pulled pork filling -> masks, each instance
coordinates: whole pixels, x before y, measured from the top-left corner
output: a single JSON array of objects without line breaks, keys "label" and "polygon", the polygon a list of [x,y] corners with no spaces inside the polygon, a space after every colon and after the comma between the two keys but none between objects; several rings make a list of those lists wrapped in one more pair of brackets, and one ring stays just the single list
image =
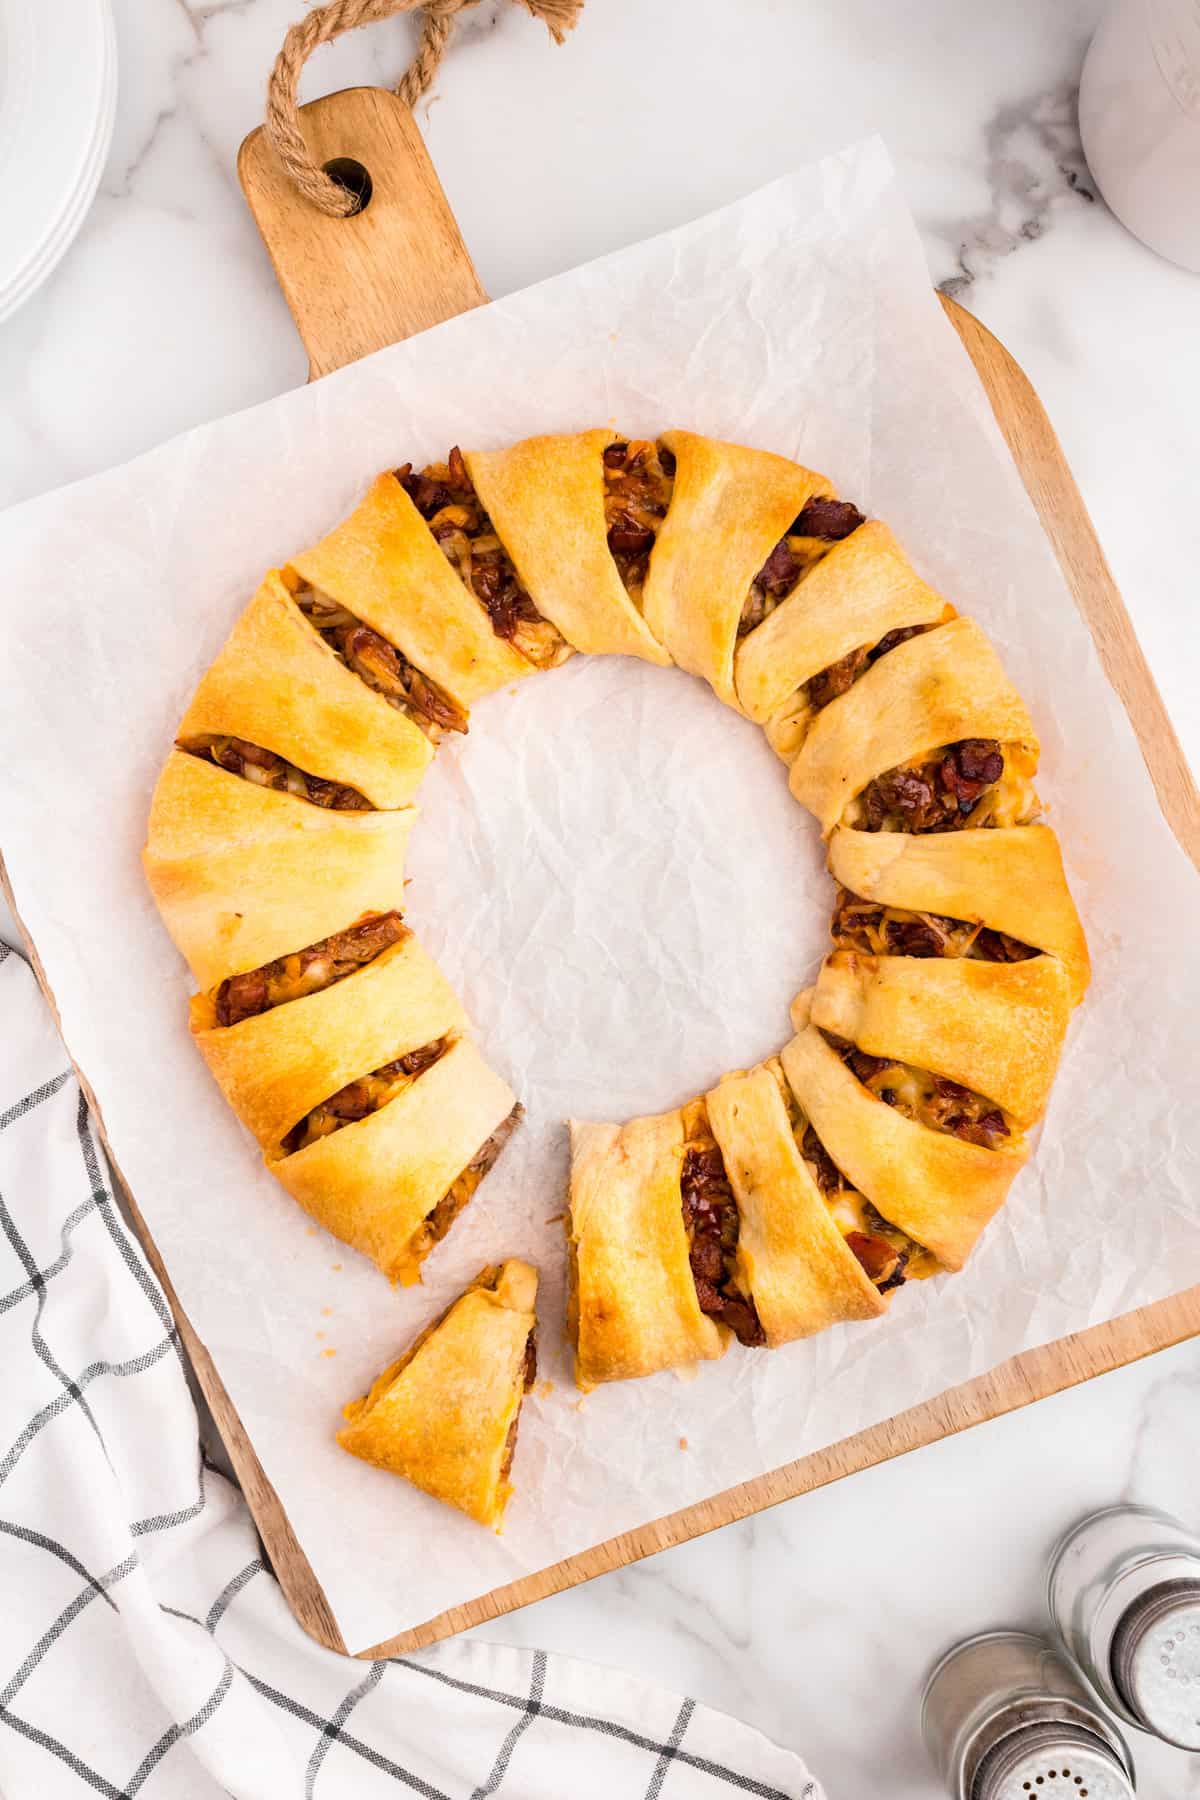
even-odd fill
[{"label": "pulled pork filling", "polygon": [[737,1288],[736,1255],[740,1226],[739,1212],[727,1178],[722,1152],[711,1136],[702,1136],[685,1149],[680,1185],[683,1218],[689,1246],[689,1260],[700,1310],[726,1324],[742,1344],[755,1347],[765,1344],[765,1335],[753,1302]]},{"label": "pulled pork filling", "polygon": [[436,743],[443,731],[467,732],[467,712],[430,678],[414,667],[398,649],[335,601],[309,587],[301,587],[295,597],[300,609],[342,662]]},{"label": "pulled pork filling", "polygon": [[812,677],[802,685],[801,691],[811,716],[849,690],[867,669],[900,644],[932,628],[928,623],[893,629],[872,646],[859,647]]},{"label": "pulled pork filling", "polygon": [[278,755],[237,737],[214,736],[179,747],[257,785],[280,791],[285,791],[326,809],[363,811],[372,810],[371,802],[353,788],[305,773]]},{"label": "pulled pork filling", "polygon": [[487,613],[493,632],[539,668],[551,667],[570,654],[570,647],[554,625],[543,617],[520,584],[514,568],[474,488],[460,449],[455,445],[445,463],[429,465],[417,475],[409,462],[394,473],[429,527],[444,554]]},{"label": "pulled pork filling", "polygon": [[1003,1111],[981,1095],[949,1079],[892,1059],[874,1056],[827,1031],[823,1035],[862,1084],[884,1102],[908,1118],[936,1130],[993,1150],[1015,1135]]},{"label": "pulled pork filling", "polygon": [[889,831],[922,834],[1002,823],[1026,823],[1038,807],[1031,786],[1015,769],[1006,773],[1006,757],[996,739],[964,739],[876,776],[848,809],[846,822],[868,831]]},{"label": "pulled pork filling", "polygon": [[625,588],[639,605],[651,552],[672,498],[676,460],[669,448],[649,440],[615,441],[603,453],[607,542]]},{"label": "pulled pork filling", "polygon": [[843,887],[839,889],[830,931],[836,947],[876,956],[890,954],[923,958],[966,958],[1007,963],[1025,960],[1041,954],[1038,950],[1002,932],[976,924],[936,914],[886,906],[860,898]]},{"label": "pulled pork filling", "polygon": [[853,503],[822,497],[811,499],[791,526],[789,532],[776,544],[752,583],[744,603],[738,626],[739,639],[753,630],[790,594],[797,584],[836,543],[851,535],[865,521],[865,516]]},{"label": "pulled pork filling", "polygon": [[[537,1358],[536,1327],[533,1327],[526,1341],[522,1379],[522,1395],[527,1394],[532,1388],[537,1376]],[[517,1443],[521,1409],[519,1404],[507,1434],[500,1474],[501,1481],[506,1481],[509,1477]]]},{"label": "pulled pork filling", "polygon": [[330,986],[369,963],[385,950],[409,935],[398,911],[366,916],[356,924],[298,951],[249,971],[226,978],[215,991],[214,1002],[217,1026],[227,1027]]},{"label": "pulled pork filling", "polygon": [[801,1120],[796,1132],[798,1146],[848,1245],[864,1272],[881,1293],[900,1287],[909,1279],[923,1279],[937,1272],[938,1264],[928,1251],[888,1221],[846,1181],[808,1121]]},{"label": "pulled pork filling", "polygon": [[495,1163],[524,1114],[524,1107],[519,1103],[485,1142],[450,1186],[415,1234],[410,1247],[419,1260],[444,1238]]},{"label": "pulled pork filling", "polygon": [[450,1046],[450,1040],[444,1037],[420,1047],[347,1084],[304,1116],[289,1132],[283,1143],[284,1154],[293,1154],[329,1135],[376,1112],[393,1100],[442,1056]]},{"label": "pulled pork filling", "polygon": [[847,1182],[807,1119],[780,1070],[778,1082],[797,1147],[848,1246],[870,1281],[883,1293],[899,1287],[909,1279],[923,1279],[937,1272],[939,1265],[933,1255],[883,1218],[862,1194]]}]

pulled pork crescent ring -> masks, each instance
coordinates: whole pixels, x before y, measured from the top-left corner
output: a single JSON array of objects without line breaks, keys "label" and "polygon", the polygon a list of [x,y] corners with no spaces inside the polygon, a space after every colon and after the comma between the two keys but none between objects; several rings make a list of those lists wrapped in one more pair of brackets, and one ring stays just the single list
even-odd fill
[{"label": "pulled pork crescent ring", "polygon": [[[922,579],[887,526],[839,496],[828,478],[782,456],[674,429],[643,439],[601,426],[382,473],[348,518],[264,580],[196,689],[153,797],[144,865],[155,900],[198,985],[190,1022],[198,1049],[281,1185],[311,1217],[400,1282],[411,1282],[498,1158],[522,1109],[474,1045],[463,1007],[402,918],[404,858],[417,788],[445,733],[468,731],[470,708],[490,693],[582,653],[630,655],[690,672],[763,731],[823,834],[836,887],[831,954],[793,1009],[794,1037],[777,1053],[670,1112],[614,1124],[573,1122],[568,1224],[570,1329],[581,1388],[720,1358],[732,1345],[775,1348],[833,1325],[877,1319],[907,1282],[960,1268],[1030,1153],[1026,1135],[1044,1113],[1070,1017],[1089,983],[1088,951],[1053,831],[1037,821],[1038,734],[986,634]],[[537,1274],[513,1262],[490,1272],[351,1409],[341,1443],[493,1524],[503,1509]],[[420,1435],[447,1372],[478,1385],[484,1436],[455,1447]]]}]

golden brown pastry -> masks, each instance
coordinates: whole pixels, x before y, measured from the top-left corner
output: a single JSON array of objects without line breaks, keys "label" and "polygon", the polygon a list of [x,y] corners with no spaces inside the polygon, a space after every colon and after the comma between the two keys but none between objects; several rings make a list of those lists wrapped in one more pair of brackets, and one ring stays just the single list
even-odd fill
[{"label": "golden brown pastry", "polygon": [[462,580],[395,474],[380,475],[359,506],[312,549],[292,558],[291,566],[304,584],[377,632],[464,709],[489,692],[534,672],[534,665],[493,629],[486,609]]},{"label": "golden brown pastry", "polygon": [[644,595],[645,621],[679,666],[709,681],[720,698],[735,707],[738,703],[734,685],[734,657],[739,625],[751,587],[773,550],[812,498],[833,492],[827,479],[782,457],[677,430],[664,432],[661,439],[675,459],[674,490],[669,510],[653,547]]},{"label": "golden brown pastry", "polygon": [[168,930],[202,988],[323,937],[367,912],[386,910],[403,891],[404,859],[416,811],[336,810],[242,779],[207,760],[172,750],[154,793],[144,863],[148,882]]},{"label": "golden brown pastry", "polygon": [[898,645],[818,713],[791,768],[790,786],[797,799],[816,816],[826,837],[838,825],[893,830],[940,830],[967,824],[1021,825],[1038,809],[1031,785],[1038,761],[1039,743],[1027,711],[981,628],[962,616]]},{"label": "golden brown pastry", "polygon": [[339,1445],[355,1457],[403,1477],[435,1498],[500,1531],[512,1487],[510,1477],[523,1399],[536,1378],[536,1316],[537,1270],[525,1262],[510,1261],[483,1270],[469,1289],[377,1378],[367,1394],[344,1407],[345,1424],[336,1434]]},{"label": "golden brown pastry", "polygon": [[730,1334],[701,1311],[692,1272],[682,1210],[681,1185],[686,1138],[682,1111],[631,1120],[626,1126],[571,1121],[572,1164],[567,1229],[570,1260],[569,1331],[575,1347],[575,1381],[585,1391],[602,1382],[629,1378],[722,1356]]},{"label": "golden brown pastry", "polygon": [[[433,1044],[460,1037],[468,1027],[465,1012],[442,974],[394,913],[395,929],[383,936],[384,948],[357,968],[351,964],[343,977],[329,980],[325,961],[318,959],[317,975],[325,973],[327,984],[306,993],[305,951],[293,959],[297,966],[282,1000],[260,991],[242,995],[233,1023],[221,1023],[220,1002],[228,1002],[230,981],[214,993],[197,995],[191,1005],[191,1027],[195,1041],[230,1105],[257,1140],[270,1165],[285,1154],[285,1141],[299,1121],[348,1085]],[[371,951],[371,920],[350,929],[366,939],[365,950]],[[275,979],[285,983],[290,972],[284,967]]]},{"label": "golden brown pastry", "polygon": [[394,1284],[419,1282],[421,1262],[446,1233],[492,1165],[520,1111],[508,1085],[489,1068],[470,1039],[459,1037],[431,1043],[432,1062],[416,1054],[374,1073],[348,1103],[297,1123],[280,1160],[271,1162],[272,1171],[291,1196],[325,1229],[375,1262]]},{"label": "golden brown pastry", "polygon": [[[981,1232],[1000,1205],[1029,1152],[1025,1141],[986,1096],[950,1097],[950,1106],[941,1106],[925,1071],[891,1068],[856,1071],[809,1016],[810,995],[800,995],[792,1016],[798,1034],[782,1049],[781,1060],[786,1079],[822,1147],[844,1178],[879,1214],[950,1269],[960,1269]],[[932,1116],[944,1120],[939,1129],[924,1120]]]},{"label": "golden brown pastry", "polygon": [[604,454],[616,434],[602,428],[573,435],[533,438],[501,451],[466,451],[464,459],[477,492],[538,611],[553,623],[569,645],[582,652],[631,654],[662,665],[672,660],[648,627],[623,584],[606,539]]},{"label": "golden brown pastry", "polygon": [[720,1147],[741,1220],[735,1257],[743,1289],[752,1301],[770,1348],[815,1333],[834,1323],[875,1317],[887,1309],[887,1300],[869,1278],[838,1227],[801,1152],[796,1131],[804,1132],[798,1108],[786,1104],[782,1072],[777,1063],[726,1076],[705,1098],[712,1132]]},{"label": "golden brown pastry", "polygon": [[212,739],[233,738],[275,754],[309,774],[354,788],[377,808],[399,807],[411,799],[433,754],[431,742],[410,717],[389,705],[336,656],[309,624],[279,572],[272,571],[242,615],[198,687],[180,725],[177,739],[184,749],[203,750]]},{"label": "golden brown pastry", "polygon": [[825,960],[812,996],[812,1023],[873,1055],[917,1065],[989,1098],[1024,1127],[1034,1124],[1045,1108],[1072,1008],[1070,978],[1064,965],[1046,954],[1011,963],[887,955],[879,957],[839,950]]},{"label": "golden brown pastry", "polygon": [[865,521],[810,565],[785,597],[739,644],[734,662],[738,702],[749,717],[764,725],[769,741],[786,762],[794,760],[809,725],[823,706],[849,688],[875,661],[922,628],[947,621],[954,611],[915,573],[889,529],[880,521]]},{"label": "golden brown pastry", "polygon": [[1073,1004],[1078,1004],[1088,984],[1090,969],[1086,940],[1066,881],[1058,842],[1052,828],[1036,823],[1024,827],[967,829],[941,834],[921,835],[837,829],[829,842],[829,867],[851,901],[835,918],[834,939],[842,947],[872,951],[1014,960],[1040,949],[1061,962],[1068,973]]}]

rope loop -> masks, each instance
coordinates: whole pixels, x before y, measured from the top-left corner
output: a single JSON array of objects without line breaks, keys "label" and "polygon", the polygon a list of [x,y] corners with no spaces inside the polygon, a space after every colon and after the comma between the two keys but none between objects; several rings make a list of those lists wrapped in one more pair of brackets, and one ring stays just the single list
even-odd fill
[{"label": "rope loop", "polygon": [[[446,50],[457,15],[479,0],[327,0],[290,28],[274,64],[267,88],[265,131],[277,155],[301,194],[324,214],[336,217],[352,216],[360,201],[316,163],[307,147],[299,123],[297,93],[302,69],[314,50],[353,29],[405,13],[418,12],[423,15],[422,37],[414,58],[394,89],[410,110],[429,87]],[[559,45],[576,22],[585,0],[519,0],[533,17],[541,20]]]}]

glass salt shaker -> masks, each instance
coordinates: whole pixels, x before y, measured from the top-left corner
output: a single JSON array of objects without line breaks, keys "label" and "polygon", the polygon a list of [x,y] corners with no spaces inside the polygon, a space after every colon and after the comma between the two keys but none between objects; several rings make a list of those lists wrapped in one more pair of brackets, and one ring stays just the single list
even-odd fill
[{"label": "glass salt shaker", "polygon": [[1128,1800],[1136,1793],[1133,1763],[1124,1741],[1073,1668],[1043,1639],[1017,1631],[998,1631],[974,1637],[950,1650],[934,1669],[926,1685],[922,1713],[922,1729],[932,1761],[951,1800],[1074,1800]]},{"label": "glass salt shaker", "polygon": [[1061,1540],[1052,1557],[1047,1581],[1050,1612],[1061,1637],[1108,1707],[1120,1718],[1180,1748],[1200,1751],[1200,1541],[1171,1516],[1138,1505],[1103,1510],[1079,1523]]}]

